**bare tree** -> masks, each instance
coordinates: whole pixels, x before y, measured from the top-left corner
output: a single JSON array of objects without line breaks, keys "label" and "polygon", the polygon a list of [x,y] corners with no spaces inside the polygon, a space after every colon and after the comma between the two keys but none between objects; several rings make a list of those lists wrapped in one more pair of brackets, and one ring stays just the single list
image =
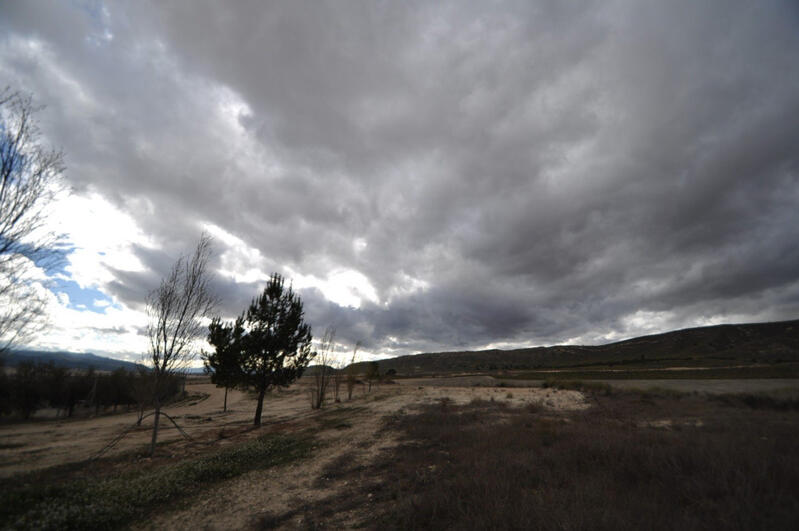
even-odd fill
[{"label": "bare tree", "polygon": [[41,146],[40,133],[34,114],[41,109],[33,105],[32,98],[6,88],[0,92],[0,354],[15,342],[23,339],[38,328],[43,322],[46,299],[44,289],[40,286],[42,279],[41,271],[50,270],[59,264],[63,256],[57,247],[59,237],[45,229],[48,205],[60,190],[60,176],[64,170],[63,153]]},{"label": "bare tree", "polygon": [[150,403],[154,395],[153,380],[153,375],[149,369],[139,364],[136,364],[136,372],[133,380],[132,391],[133,397],[137,404],[138,410],[138,414],[137,425],[141,425],[142,420],[144,416],[144,410]]},{"label": "bare tree", "polygon": [[147,302],[147,310],[149,319],[148,332],[150,343],[150,352],[147,360],[152,367],[153,375],[153,386],[154,424],[150,452],[150,456],[154,452],[157,439],[162,400],[169,375],[186,368],[188,364],[196,355],[194,348],[195,341],[204,335],[205,326],[202,322],[203,318],[211,315],[217,302],[210,289],[207,266],[210,255],[210,237],[203,233],[192,256],[179,258],[166,278],[162,280],[159,287],[149,294]]},{"label": "bare tree", "polygon": [[333,393],[334,402],[338,403],[341,401],[340,396],[340,389],[345,377],[345,373],[346,361],[339,359],[335,360],[334,370],[332,375]]},{"label": "bare tree", "polygon": [[377,361],[372,361],[367,364],[365,377],[368,383],[368,391],[366,392],[371,392],[372,383],[376,381],[379,383],[380,380],[379,365]]},{"label": "bare tree", "polygon": [[348,400],[351,400],[354,388],[358,380],[357,368],[356,364],[357,358],[357,353],[361,345],[361,341],[357,341],[354,347],[353,353],[350,364],[345,371],[347,371],[346,380],[348,396]]},{"label": "bare tree", "polygon": [[329,326],[325,332],[319,349],[316,354],[317,369],[314,375],[314,379],[313,386],[311,390],[311,403],[312,409],[321,409],[323,405],[332,376],[336,369],[331,365],[334,363],[333,354],[335,334],[335,328]]}]

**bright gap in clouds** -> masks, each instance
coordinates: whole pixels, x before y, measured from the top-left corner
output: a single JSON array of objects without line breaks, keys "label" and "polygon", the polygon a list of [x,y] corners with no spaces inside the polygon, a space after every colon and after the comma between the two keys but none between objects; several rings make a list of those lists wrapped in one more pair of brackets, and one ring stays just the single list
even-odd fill
[{"label": "bright gap in clouds", "polygon": [[86,311],[103,314],[107,308],[112,307],[116,309],[121,309],[121,305],[113,300],[113,298],[96,288],[89,287],[83,289],[77,282],[57,278],[54,281],[51,289],[64,304],[70,309]]},{"label": "bright gap in clouds", "polygon": [[[281,266],[263,255],[260,250],[247,244],[244,240],[216,225],[208,223],[202,227],[217,241],[215,252],[219,255],[220,263],[218,273],[238,283],[265,283],[272,272],[284,270],[286,279],[295,289],[318,288],[327,300],[344,307],[360,308],[364,299],[377,304],[379,300],[376,289],[364,274],[353,269],[335,268],[326,277],[322,278],[311,274],[305,275],[287,266]],[[367,246],[364,239],[356,239],[353,245],[356,250],[362,250]]]},{"label": "bright gap in clouds", "polygon": [[29,343],[37,348],[104,354],[136,361],[147,348],[146,339],[138,333],[147,322],[142,308],[130,308],[113,296],[108,285],[116,279],[115,271],[144,272],[145,267],[134,253],[134,246],[154,248],[154,242],[144,234],[130,215],[121,210],[99,194],[92,191],[62,195],[53,205],[47,221],[49,230],[64,235],[67,252],[63,266],[52,274],[46,284],[51,294],[47,302],[48,326]]},{"label": "bright gap in clouds", "polygon": [[376,290],[367,277],[358,271],[350,269],[338,269],[331,272],[324,279],[311,275],[303,275],[286,267],[289,277],[296,289],[315,288],[320,290],[326,299],[343,307],[360,308],[364,300],[377,304],[379,300]]},{"label": "bright gap in clouds", "polygon": [[[67,258],[68,262],[64,269],[65,280],[72,280],[82,288],[100,288],[116,278],[110,269],[144,272],[145,267],[134,252],[134,245],[149,248],[155,248],[155,243],[150,237],[146,236],[132,217],[118,208],[98,193],[90,191],[84,194],[70,194],[58,200],[48,221],[52,230],[57,233],[63,233],[71,250]],[[146,209],[146,205],[131,201],[131,206]]]}]

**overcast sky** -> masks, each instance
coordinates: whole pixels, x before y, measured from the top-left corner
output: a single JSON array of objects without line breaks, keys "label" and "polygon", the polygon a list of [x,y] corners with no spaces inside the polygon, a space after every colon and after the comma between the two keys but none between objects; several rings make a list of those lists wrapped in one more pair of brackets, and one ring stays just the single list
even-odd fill
[{"label": "overcast sky", "polygon": [[342,349],[361,339],[369,356],[387,356],[424,351],[571,343],[597,343],[689,326],[799,318],[799,4],[793,1],[426,2],[103,2],[74,1],[0,3],[0,84],[31,93],[44,108],[38,115],[46,142],[65,150],[70,194],[56,206],[50,220],[68,236],[72,249],[66,267],[52,280],[51,325],[28,345],[135,358],[145,348],[143,301],[180,254],[190,251],[204,229],[214,237],[213,267],[223,318],[239,314],[273,271],[286,275],[300,291],[315,334],[335,325]]}]

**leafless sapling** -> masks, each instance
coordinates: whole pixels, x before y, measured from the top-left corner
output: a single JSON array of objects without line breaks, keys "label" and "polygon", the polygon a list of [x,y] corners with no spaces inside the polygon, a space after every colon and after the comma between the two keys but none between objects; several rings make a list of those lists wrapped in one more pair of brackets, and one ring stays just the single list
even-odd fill
[{"label": "leafless sapling", "polygon": [[209,287],[209,273],[207,268],[210,255],[210,237],[203,233],[191,257],[182,256],[178,259],[167,276],[156,289],[149,294],[147,302],[148,324],[148,335],[150,342],[150,349],[147,361],[152,371],[153,385],[154,424],[150,449],[150,456],[154,452],[157,440],[160,415],[162,403],[168,378],[177,371],[183,370],[195,356],[194,344],[197,339],[202,337],[205,329],[201,320],[210,315],[215,307],[217,302]]},{"label": "leafless sapling", "polygon": [[377,361],[372,361],[367,364],[366,373],[365,377],[368,383],[368,392],[371,392],[372,385],[375,381],[379,382],[380,376],[379,369],[379,365]]},{"label": "leafless sapling", "polygon": [[359,340],[355,345],[353,350],[353,354],[349,365],[346,369],[346,381],[348,397],[351,401],[354,388],[358,381],[357,366],[356,367],[357,353],[362,344]]},{"label": "leafless sapling", "polygon": [[331,379],[336,369],[333,366],[335,330],[333,327],[328,327],[325,332],[319,349],[317,351],[315,359],[316,363],[316,370],[312,378],[314,378],[311,391],[311,403],[312,409],[322,409]]}]

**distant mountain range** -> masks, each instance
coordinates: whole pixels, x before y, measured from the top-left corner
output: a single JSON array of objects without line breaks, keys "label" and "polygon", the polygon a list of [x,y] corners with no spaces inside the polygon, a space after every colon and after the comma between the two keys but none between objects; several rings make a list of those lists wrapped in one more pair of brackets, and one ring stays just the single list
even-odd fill
[{"label": "distant mountain range", "polygon": [[22,362],[28,361],[48,363],[52,362],[55,366],[66,367],[72,369],[88,369],[92,367],[97,370],[104,371],[112,371],[120,368],[124,368],[128,370],[135,370],[136,364],[130,362],[99,356],[89,353],[75,353],[63,351],[55,352],[49,351],[27,350],[8,351],[5,355],[5,362],[7,366],[15,366]]},{"label": "distant mountain range", "polygon": [[[92,367],[96,370],[103,371],[111,371],[121,368],[132,370],[136,369],[136,363],[100,356],[90,353],[78,353],[63,351],[16,350],[5,353],[5,365],[13,367],[22,362],[27,361],[48,363],[52,362],[56,366],[77,369],[86,370]],[[189,368],[185,372],[192,374],[203,374],[203,368]]]},{"label": "distant mountain range", "polygon": [[[799,362],[799,320],[781,322],[748,324],[722,325],[687,329],[640,337],[599,346],[559,346],[526,348],[509,350],[457,351],[408,355],[379,361],[380,373],[393,369],[400,374],[421,374],[455,372],[628,365],[652,367],[687,366],[719,366],[737,364]],[[135,364],[87,353],[80,353],[21,350],[5,353],[5,363],[9,366],[16,366],[22,361],[41,361],[76,369],[86,369],[93,367],[98,370],[111,371],[121,367],[131,370],[135,369]],[[311,366],[306,374],[312,374],[319,368]],[[359,370],[365,370],[365,362],[357,364]],[[190,373],[201,373],[203,369],[189,369]]]}]

